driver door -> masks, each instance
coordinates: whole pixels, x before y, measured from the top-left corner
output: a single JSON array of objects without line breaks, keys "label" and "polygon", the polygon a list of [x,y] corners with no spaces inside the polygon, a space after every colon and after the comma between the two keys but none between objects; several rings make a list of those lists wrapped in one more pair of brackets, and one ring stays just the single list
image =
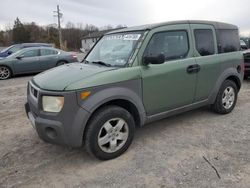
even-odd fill
[{"label": "driver door", "polygon": [[162,53],[165,57],[165,62],[162,64],[156,64],[142,65],[141,69],[143,90],[143,100],[146,110],[147,115],[151,115],[167,111],[188,105],[193,103],[195,92],[197,74],[192,68],[196,63],[193,57],[193,53],[191,37],[190,29],[188,24],[180,24],[176,25],[168,26],[158,28],[152,31],[148,35],[150,38],[142,55],[142,61],[144,56],[157,56]]},{"label": "driver door", "polygon": [[21,73],[38,72],[40,71],[40,67],[39,60],[40,62],[39,55],[39,49],[35,49],[31,50],[28,50],[18,55],[17,54],[17,58],[14,64],[15,73],[16,72]]}]

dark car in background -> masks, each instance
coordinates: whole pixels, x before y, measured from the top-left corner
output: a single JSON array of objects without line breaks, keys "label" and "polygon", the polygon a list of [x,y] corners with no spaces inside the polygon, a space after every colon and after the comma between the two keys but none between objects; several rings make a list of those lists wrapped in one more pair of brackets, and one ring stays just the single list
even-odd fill
[{"label": "dark car in background", "polygon": [[250,37],[241,37],[240,40],[244,41],[245,45],[246,44],[248,50],[250,47]]},{"label": "dark car in background", "polygon": [[244,40],[240,40],[241,51],[242,50],[247,50],[248,49],[247,45]]},{"label": "dark car in background", "polygon": [[30,48],[25,48],[5,58],[0,60],[0,80],[8,79],[9,78],[18,74],[34,73],[41,72],[48,69],[61,65],[68,63],[77,62],[77,57],[75,54],[63,51],[55,48],[47,47],[32,47]]},{"label": "dark car in background", "polygon": [[250,75],[250,50],[247,50],[243,52],[244,58],[244,62],[245,66],[244,71],[244,79],[247,79]]},{"label": "dark car in background", "polygon": [[52,44],[42,43],[20,43],[22,44],[18,44],[12,45],[4,49],[0,52],[0,57],[3,58],[4,58],[24,48],[35,47],[53,47],[53,45]]}]

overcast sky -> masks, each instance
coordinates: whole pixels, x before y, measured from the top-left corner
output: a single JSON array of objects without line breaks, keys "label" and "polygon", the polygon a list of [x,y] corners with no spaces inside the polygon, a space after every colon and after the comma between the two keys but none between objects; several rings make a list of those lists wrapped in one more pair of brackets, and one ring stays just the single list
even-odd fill
[{"label": "overcast sky", "polygon": [[59,4],[63,15],[63,26],[70,21],[76,24],[81,23],[85,24],[87,23],[95,25],[99,27],[109,24],[115,26],[119,24],[130,26],[173,20],[183,20],[192,19],[222,21],[238,25],[243,33],[250,34],[250,11],[249,0],[122,0],[43,0],[0,0],[0,5],[1,9],[0,14],[0,29],[4,29],[8,26],[12,26],[16,17],[19,17],[22,22],[31,22],[33,21],[40,25],[44,25],[56,23],[56,18],[53,17],[53,11],[56,10],[56,5]]}]

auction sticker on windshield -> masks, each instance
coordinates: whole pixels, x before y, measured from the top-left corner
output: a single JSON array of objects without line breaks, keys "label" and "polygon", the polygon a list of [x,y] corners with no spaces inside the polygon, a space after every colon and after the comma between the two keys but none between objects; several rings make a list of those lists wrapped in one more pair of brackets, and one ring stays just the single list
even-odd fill
[{"label": "auction sticker on windshield", "polygon": [[141,35],[142,34],[125,34],[123,35],[113,35],[107,36],[103,39],[110,40],[139,40],[139,39]]},{"label": "auction sticker on windshield", "polygon": [[141,34],[127,34],[123,36],[123,40],[138,40],[140,38]]}]

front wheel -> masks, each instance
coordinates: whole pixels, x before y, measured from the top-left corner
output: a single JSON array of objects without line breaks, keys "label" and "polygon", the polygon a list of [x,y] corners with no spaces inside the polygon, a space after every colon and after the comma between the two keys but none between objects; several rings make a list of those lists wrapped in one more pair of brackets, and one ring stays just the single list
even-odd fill
[{"label": "front wheel", "polygon": [[10,68],[9,68],[5,66],[0,66],[0,80],[4,80],[10,78],[11,76],[11,72]]},{"label": "front wheel", "polygon": [[225,114],[230,113],[234,108],[236,104],[237,101],[238,89],[236,85],[233,81],[229,80],[225,80],[222,85],[217,95],[217,97],[214,104],[213,103],[212,108],[216,113]]},{"label": "front wheel", "polygon": [[108,106],[99,110],[95,113],[91,119],[85,134],[85,146],[88,153],[102,160],[107,160],[115,158],[119,156],[127,150],[131,143],[133,139],[135,128],[135,123],[133,118],[131,114],[125,109],[118,106]]}]

